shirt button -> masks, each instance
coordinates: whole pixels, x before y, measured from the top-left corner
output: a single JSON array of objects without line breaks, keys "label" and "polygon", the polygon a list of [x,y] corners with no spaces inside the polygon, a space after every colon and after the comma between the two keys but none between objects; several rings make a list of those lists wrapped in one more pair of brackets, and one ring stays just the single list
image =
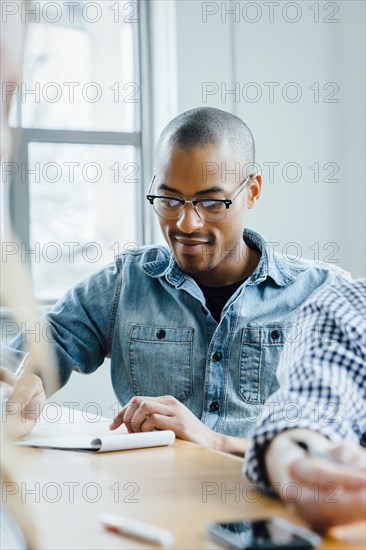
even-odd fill
[{"label": "shirt button", "polygon": [[156,335],[158,339],[164,339],[166,335],[166,331],[163,329],[159,329],[161,330],[158,330]]},{"label": "shirt button", "polygon": [[222,358],[222,353],[220,351],[216,351],[212,356],[213,361],[217,362],[221,360]]},{"label": "shirt button", "polygon": [[273,330],[271,333],[271,335],[272,339],[276,340],[280,338],[280,331],[278,330]]},{"label": "shirt button", "polygon": [[214,401],[210,404],[209,408],[210,412],[218,412],[220,409],[220,405],[218,401]]}]

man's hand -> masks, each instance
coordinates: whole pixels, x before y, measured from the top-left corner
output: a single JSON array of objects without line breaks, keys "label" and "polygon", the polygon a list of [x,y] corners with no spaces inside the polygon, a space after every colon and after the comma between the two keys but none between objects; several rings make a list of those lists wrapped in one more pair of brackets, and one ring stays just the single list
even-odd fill
[{"label": "man's hand", "polygon": [[[292,511],[301,517],[313,528],[320,532],[324,531],[333,526],[364,520],[366,516],[366,454],[364,449],[349,443],[334,446],[328,440],[309,430],[288,430],[275,438],[268,449],[266,456],[267,470],[272,482],[280,482],[278,491],[281,497]],[[312,447],[328,455],[331,460],[308,455],[294,443],[294,439],[304,440]]]},{"label": "man's hand", "polygon": [[223,435],[210,429],[204,424],[185,406],[172,396],[151,397],[141,396],[136,396],[127,403],[116,417],[111,425],[110,429],[114,430],[124,422],[129,432],[144,432],[156,429],[172,430],[178,438],[218,450],[235,453],[243,456],[247,445],[247,440]]},{"label": "man's hand", "polygon": [[0,384],[10,391],[6,392],[10,394],[6,403],[1,403],[2,409],[1,419],[7,436],[13,439],[19,438],[28,434],[33,428],[45,404],[46,398],[41,379],[37,375],[24,373],[19,379],[7,369],[0,368]]},{"label": "man's hand", "polygon": [[206,426],[185,406],[172,396],[152,397],[133,397],[130,402],[126,404],[110,426],[112,430],[117,428],[124,422],[129,432],[144,432],[151,431],[155,429],[173,430],[178,438],[196,443],[208,447],[214,447],[216,438],[220,436],[220,434],[215,433]]}]

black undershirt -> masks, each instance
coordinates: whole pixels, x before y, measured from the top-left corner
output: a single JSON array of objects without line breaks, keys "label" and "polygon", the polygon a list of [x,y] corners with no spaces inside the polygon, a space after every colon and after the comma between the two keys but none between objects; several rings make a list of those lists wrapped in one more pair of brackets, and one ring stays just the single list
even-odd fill
[{"label": "black undershirt", "polygon": [[225,305],[229,299],[234,293],[243,283],[247,279],[228,285],[218,287],[208,286],[197,283],[201,289],[204,295],[206,302],[206,306],[210,311],[214,319],[219,323],[220,321],[222,311]]}]

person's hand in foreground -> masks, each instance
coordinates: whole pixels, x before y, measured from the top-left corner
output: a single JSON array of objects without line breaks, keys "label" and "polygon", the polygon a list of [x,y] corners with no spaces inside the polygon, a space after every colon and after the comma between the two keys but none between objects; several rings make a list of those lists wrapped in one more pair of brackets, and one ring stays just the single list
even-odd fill
[{"label": "person's hand in foreground", "polygon": [[7,396],[7,402],[1,402],[2,411],[1,418],[2,422],[2,426],[7,436],[12,439],[20,438],[28,434],[33,428],[45,404],[46,398],[41,379],[37,375],[24,373],[18,378],[8,370],[4,368],[0,368],[0,382],[2,389],[2,396]]},{"label": "person's hand in foreground", "polygon": [[[366,514],[366,451],[362,447],[349,443],[343,443],[336,446],[327,439],[316,432],[309,430],[295,429],[283,432],[274,438],[267,451],[265,458],[266,466],[270,481],[274,484],[274,488],[292,511],[304,519],[313,529],[322,532],[333,526],[365,520]],[[304,441],[312,448],[329,456],[330,459],[322,458],[308,454],[296,444],[294,440]]]},{"label": "person's hand in foreground", "polygon": [[111,431],[117,428],[124,422],[129,432],[144,432],[151,431],[155,429],[164,430],[171,430],[175,432],[176,437],[188,441],[207,447],[222,451],[244,456],[248,440],[243,438],[232,437],[215,432],[202,423],[190,410],[175,398],[171,396],[151,397],[139,396],[133,398],[124,406],[111,425]]}]

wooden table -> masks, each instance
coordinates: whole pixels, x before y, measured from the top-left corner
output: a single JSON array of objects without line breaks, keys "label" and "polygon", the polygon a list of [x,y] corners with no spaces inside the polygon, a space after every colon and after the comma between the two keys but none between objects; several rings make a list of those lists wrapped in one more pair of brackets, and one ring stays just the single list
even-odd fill
[{"label": "wooden table", "polygon": [[[22,465],[17,481],[22,496],[29,506],[39,530],[41,548],[47,550],[101,549],[106,550],[150,547],[142,542],[110,533],[104,530],[100,522],[100,516],[106,512],[133,518],[166,528],[176,535],[175,549],[218,548],[205,535],[205,526],[210,521],[252,519],[277,515],[299,522],[289,514],[280,502],[269,500],[254,490],[252,485],[242,479],[242,460],[223,453],[215,452],[187,442],[177,441],[174,446],[99,454],[41,449],[19,448],[19,461]],[[364,548],[364,544],[353,545],[326,538],[321,548],[327,549]],[[93,433],[100,429],[100,425],[91,425],[87,428]]]}]

